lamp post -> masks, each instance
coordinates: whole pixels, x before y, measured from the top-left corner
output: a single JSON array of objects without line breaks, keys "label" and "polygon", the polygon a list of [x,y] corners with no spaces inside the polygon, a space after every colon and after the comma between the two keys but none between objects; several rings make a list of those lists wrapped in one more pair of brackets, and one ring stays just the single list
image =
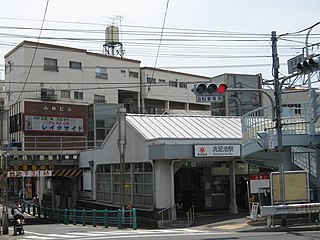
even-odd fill
[{"label": "lamp post", "polygon": [[124,220],[125,200],[125,170],[126,172],[125,165],[125,151],[127,142],[126,139],[126,110],[124,107],[120,107],[118,111],[118,122],[119,134],[117,144],[118,142],[118,147],[120,155],[120,164],[121,184],[121,198],[122,216],[123,222]]},{"label": "lamp post", "polygon": [[3,235],[7,235],[9,231],[8,226],[8,152],[6,152],[2,154],[3,162],[3,168],[2,166],[3,172],[3,202],[2,221],[2,233]]},{"label": "lamp post", "polygon": [[[305,58],[308,59],[309,57],[309,50],[308,52],[309,45],[308,47],[309,43],[308,42],[309,36],[311,32],[314,27],[320,24],[320,22],[318,22],[313,25],[312,25],[307,33],[305,43]],[[311,74],[308,70],[307,76],[308,80],[308,92],[309,106],[311,106],[311,98],[312,100],[311,92],[312,88],[311,79]],[[309,126],[310,132],[310,134],[314,135],[314,122],[312,121],[310,121]],[[311,120],[312,116],[311,118],[311,111],[309,111],[310,115],[309,116],[309,120]]]}]

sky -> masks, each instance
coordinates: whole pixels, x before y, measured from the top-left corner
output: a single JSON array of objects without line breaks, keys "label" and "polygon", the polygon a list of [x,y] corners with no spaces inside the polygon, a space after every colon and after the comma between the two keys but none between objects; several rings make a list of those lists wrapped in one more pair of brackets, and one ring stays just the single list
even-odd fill
[{"label": "sky", "polygon": [[[0,79],[4,80],[4,55],[22,41],[27,40],[85,49],[92,52],[102,53],[106,27],[114,24],[120,28],[120,39],[125,50],[124,57],[141,61],[141,66],[155,67],[205,76],[212,77],[225,73],[262,74],[264,79],[272,79],[271,32],[276,30],[279,59],[281,64],[280,71],[281,76],[287,75],[287,60],[302,53],[307,35],[307,31],[296,33],[313,25],[320,21],[320,0],[299,1],[295,0],[231,0],[227,1],[207,0],[95,0],[88,1],[70,0],[12,0],[2,2],[0,17]],[[313,44],[320,42],[320,24],[313,28],[308,39],[308,43]],[[308,48],[309,54],[320,54],[319,48],[316,44],[313,48]]]}]

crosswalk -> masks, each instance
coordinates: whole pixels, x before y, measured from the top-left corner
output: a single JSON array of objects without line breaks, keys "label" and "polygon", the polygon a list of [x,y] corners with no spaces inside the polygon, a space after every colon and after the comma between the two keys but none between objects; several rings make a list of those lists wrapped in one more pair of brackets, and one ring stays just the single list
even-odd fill
[{"label": "crosswalk", "polygon": [[122,239],[131,238],[129,239],[135,238],[139,239],[143,238],[162,237],[168,237],[181,236],[185,234],[189,236],[194,235],[208,235],[210,232],[205,231],[190,229],[160,229],[158,230],[128,230],[98,231],[94,231],[74,232],[70,231],[66,233],[55,233],[47,234],[28,231],[25,232],[25,235],[19,237],[20,240],[57,240],[61,239],[76,240],[89,240],[98,239],[96,240],[103,239]]}]

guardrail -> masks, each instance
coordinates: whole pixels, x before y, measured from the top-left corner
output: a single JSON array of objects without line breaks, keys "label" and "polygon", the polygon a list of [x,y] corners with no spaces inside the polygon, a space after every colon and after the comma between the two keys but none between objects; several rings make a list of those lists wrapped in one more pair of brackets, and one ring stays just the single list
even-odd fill
[{"label": "guardrail", "polygon": [[272,223],[272,218],[277,215],[298,214],[320,213],[320,203],[303,203],[301,204],[296,204],[278,205],[264,206],[260,206],[260,210],[262,218],[263,217],[267,217],[267,226],[270,227]]},{"label": "guardrail", "polygon": [[113,226],[117,226],[119,229],[128,227],[134,230],[138,229],[137,228],[137,216],[135,208],[128,210],[120,210],[122,209],[114,210],[106,210],[108,209],[100,210],[95,209],[91,210],[65,209],[51,209],[44,207],[37,206],[32,203],[28,202],[23,202],[24,211],[30,215],[40,218],[48,219],[57,223],[72,224],[77,225],[75,224],[90,225],[94,227],[98,225],[103,226],[107,228],[112,225]]}]

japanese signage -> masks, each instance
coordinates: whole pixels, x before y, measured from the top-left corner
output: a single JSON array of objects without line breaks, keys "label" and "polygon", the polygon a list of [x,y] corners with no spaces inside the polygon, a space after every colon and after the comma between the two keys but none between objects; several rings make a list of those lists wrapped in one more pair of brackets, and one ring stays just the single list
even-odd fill
[{"label": "japanese signage", "polygon": [[7,177],[37,177],[41,176],[39,177],[45,176],[43,177],[48,177],[52,176],[52,170],[46,170],[42,171],[8,171],[7,173]]},{"label": "japanese signage", "polygon": [[42,116],[30,115],[25,115],[25,131],[41,131],[62,132],[72,132],[81,133],[84,131],[83,122],[83,118],[65,117]]},{"label": "japanese signage", "polygon": [[55,105],[47,106],[46,104],[43,108],[44,111],[59,112],[72,112],[72,110],[71,106]]},{"label": "japanese signage", "polygon": [[250,192],[253,193],[259,193],[259,189],[265,188],[269,188],[270,186],[270,176],[267,174],[262,174],[258,175],[254,175],[250,176]]},{"label": "japanese signage", "polygon": [[194,156],[197,157],[215,157],[226,156],[224,157],[233,156],[240,156],[240,145],[194,145]]},{"label": "japanese signage", "polygon": [[219,96],[218,95],[214,96],[196,96],[196,102],[223,102],[223,96]]}]

